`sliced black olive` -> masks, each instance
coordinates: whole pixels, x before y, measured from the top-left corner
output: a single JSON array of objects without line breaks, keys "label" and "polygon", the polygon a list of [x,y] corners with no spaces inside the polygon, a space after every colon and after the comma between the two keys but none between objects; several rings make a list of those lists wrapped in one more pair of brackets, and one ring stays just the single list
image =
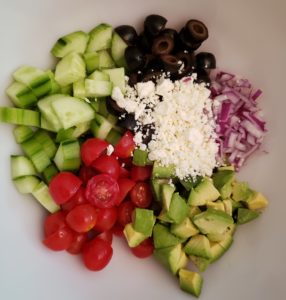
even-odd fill
[{"label": "sliced black olive", "polygon": [[159,71],[163,69],[163,65],[162,62],[159,57],[157,57],[153,54],[146,54],[145,57],[145,62],[144,69],[149,70],[152,72],[157,71]]},{"label": "sliced black olive", "polygon": [[134,87],[137,82],[140,81],[139,78],[139,74],[137,73],[133,73],[129,74],[128,84],[129,86]]},{"label": "sliced black olive", "polygon": [[163,70],[161,71],[157,70],[159,71],[153,71],[149,70],[145,72],[144,73],[142,77],[142,81],[144,82],[151,81],[153,81],[155,84],[156,82],[163,74]]},{"label": "sliced black olive", "polygon": [[128,69],[132,72],[140,69],[144,66],[145,62],[144,59],[144,55],[143,53],[138,47],[134,46],[128,46],[125,51],[125,58],[127,65]]},{"label": "sliced black olive", "polygon": [[183,77],[187,75],[191,75],[194,69],[195,69],[196,63],[195,57],[193,53],[189,53],[186,51],[182,51],[176,54],[177,59],[183,63],[181,67],[180,66],[180,70],[178,73],[178,79]]},{"label": "sliced black olive", "polygon": [[197,74],[197,79],[194,81],[197,83],[202,83],[204,82],[208,88],[209,85],[210,87],[211,81],[207,71],[203,69],[198,69],[194,72]]},{"label": "sliced black olive", "polygon": [[122,25],[120,26],[119,26],[114,29],[117,34],[129,45],[135,45],[138,39],[138,36],[136,31],[135,28],[129,25]]},{"label": "sliced black olive", "polygon": [[167,22],[167,19],[162,16],[154,14],[147,16],[144,22],[144,29],[149,36],[154,37],[156,36],[164,29]]},{"label": "sliced black olive", "polygon": [[139,35],[138,40],[138,45],[142,51],[147,52],[151,52],[152,44],[152,43],[151,39],[147,36],[145,32],[143,32]]},{"label": "sliced black olive", "polygon": [[152,53],[156,55],[162,55],[171,53],[174,47],[174,40],[169,36],[165,35],[161,35],[154,39],[152,47]]},{"label": "sliced black olive", "polygon": [[107,97],[106,100],[106,107],[109,113],[115,115],[115,116],[119,116],[125,113],[126,112],[125,109],[122,108],[117,105],[116,101],[114,101],[111,97]]},{"label": "sliced black olive", "polygon": [[216,67],[216,60],[215,56],[211,53],[207,52],[201,52],[196,55],[196,63],[198,68],[205,69],[215,69]]},{"label": "sliced black olive", "polygon": [[199,42],[195,42],[191,39],[187,33],[186,28],[182,28],[179,34],[180,41],[188,50],[193,51],[197,50],[201,45],[201,43]]},{"label": "sliced black olive", "polygon": [[192,19],[187,22],[185,27],[187,31],[187,33],[190,37],[193,42],[196,43],[201,43],[207,39],[208,37],[208,30],[205,24],[202,21]]},{"label": "sliced black olive", "polygon": [[137,125],[137,123],[133,114],[127,114],[123,117],[119,118],[117,125],[126,129],[133,131]]},{"label": "sliced black olive", "polygon": [[177,57],[173,55],[166,54],[161,56],[161,59],[164,65],[164,68],[165,72],[172,74],[178,72],[181,66],[181,65]]},{"label": "sliced black olive", "polygon": [[151,140],[152,139],[152,135],[155,133],[154,124],[149,124],[142,126],[141,131],[143,136],[142,141],[143,143],[147,145]]},{"label": "sliced black olive", "polygon": [[178,32],[174,29],[169,28],[165,28],[160,34],[161,35],[165,35],[170,37],[175,41],[178,36]]}]

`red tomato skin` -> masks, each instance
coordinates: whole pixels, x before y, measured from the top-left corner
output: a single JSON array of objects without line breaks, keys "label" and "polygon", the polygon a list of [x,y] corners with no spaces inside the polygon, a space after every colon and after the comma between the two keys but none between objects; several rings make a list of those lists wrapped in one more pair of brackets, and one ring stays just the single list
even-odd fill
[{"label": "red tomato skin", "polygon": [[131,169],[131,179],[137,182],[138,181],[145,181],[150,179],[152,172],[152,166],[146,166],[142,167],[133,165]]},{"label": "red tomato skin", "polygon": [[153,243],[151,238],[148,238],[138,245],[137,247],[131,248],[131,251],[136,257],[141,258],[146,258],[152,255],[154,250],[154,248]]},{"label": "red tomato skin", "polygon": [[111,244],[112,244],[113,236],[113,234],[111,230],[107,230],[109,231],[105,231],[98,234],[97,237],[98,238],[102,239],[110,243]]},{"label": "red tomato skin", "polygon": [[119,178],[118,180],[119,190],[119,194],[116,200],[116,204],[117,206],[125,199],[128,194],[132,189],[135,185],[136,184],[135,181],[132,180],[127,178]]},{"label": "red tomato skin", "polygon": [[47,216],[44,222],[44,231],[45,237],[47,237],[55,232],[60,229],[66,227],[65,216],[65,215],[62,211],[58,211],[58,212],[51,214]]},{"label": "red tomato skin", "polygon": [[124,236],[123,229],[124,231],[124,227],[117,222],[116,222],[112,229],[111,230],[113,234],[119,237],[123,237]]},{"label": "red tomato skin", "polygon": [[93,228],[96,222],[96,215],[97,217],[96,209],[90,204],[83,204],[75,207],[68,213],[66,217],[66,221],[69,227],[75,231],[79,233],[89,232],[88,231]]},{"label": "red tomato skin", "polygon": [[49,185],[49,190],[54,200],[57,204],[62,204],[66,202],[72,198],[76,193],[82,184],[82,182],[77,176],[70,172],[61,172],[59,173],[53,177]]},{"label": "red tomato skin", "polygon": [[118,218],[117,222],[123,227],[127,224],[132,222],[132,215],[135,208],[135,205],[130,201],[125,201],[121,203],[118,208]]},{"label": "red tomato skin", "polygon": [[81,253],[84,245],[87,241],[88,240],[87,235],[86,233],[74,233],[74,236],[72,242],[68,248],[65,250],[71,254],[75,255]]},{"label": "red tomato skin", "polygon": [[134,138],[133,134],[129,131],[126,131],[126,132],[122,137],[115,147],[114,151],[114,155],[118,156],[120,158],[126,158],[131,157],[132,153],[134,150],[136,146],[136,145],[133,139]]},{"label": "red tomato skin", "polygon": [[111,156],[106,155],[102,155],[93,162],[92,165],[93,168],[100,173],[108,174],[109,175],[116,179],[119,177],[120,171],[120,165],[118,161],[114,156],[110,155]]},{"label": "red tomato skin", "polygon": [[71,229],[67,227],[62,227],[64,228],[60,228],[56,231],[50,235],[44,238],[43,243],[46,247],[54,251],[59,251],[66,250],[71,244],[73,240],[73,233]]},{"label": "red tomato skin", "polygon": [[83,204],[87,204],[88,202],[86,198],[85,197],[85,189],[82,187],[80,187],[76,194],[68,201],[65,203],[61,205],[62,210],[66,212],[67,212],[73,209],[75,206]]},{"label": "red tomato skin", "polygon": [[130,176],[130,172],[125,168],[121,166],[120,168],[119,175],[119,179],[122,178],[129,178]]},{"label": "red tomato skin", "polygon": [[90,166],[107,148],[109,144],[105,141],[97,138],[92,138],[88,139],[82,144],[81,149],[81,156],[82,160],[86,166]]},{"label": "red tomato skin", "polygon": [[110,243],[107,241],[100,238],[95,238],[95,239],[87,243],[83,249],[83,260],[85,265],[89,270],[94,271],[99,271],[106,267],[106,266],[110,261],[112,257],[113,253],[113,250]]},{"label": "red tomato skin", "polygon": [[115,223],[117,219],[117,209],[116,207],[112,207],[110,208],[97,208],[96,211],[97,214],[96,219],[96,223],[93,229],[99,232],[103,232],[107,231],[111,229]]},{"label": "red tomato skin", "polygon": [[148,184],[144,182],[138,182],[133,188],[130,193],[130,197],[132,202],[134,203],[134,205],[140,208],[148,208],[150,205],[152,201],[152,192],[150,187],[149,184]]},{"label": "red tomato skin", "polygon": [[87,183],[89,179],[98,174],[93,168],[89,167],[87,167],[83,165],[83,167],[82,165],[79,171],[79,177],[82,181],[84,186],[86,186]]},{"label": "red tomato skin", "polygon": [[99,208],[109,208],[114,206],[119,193],[119,187],[117,182],[114,178],[107,174],[101,174],[93,177],[89,180],[86,189],[85,195],[87,200],[93,205]]}]

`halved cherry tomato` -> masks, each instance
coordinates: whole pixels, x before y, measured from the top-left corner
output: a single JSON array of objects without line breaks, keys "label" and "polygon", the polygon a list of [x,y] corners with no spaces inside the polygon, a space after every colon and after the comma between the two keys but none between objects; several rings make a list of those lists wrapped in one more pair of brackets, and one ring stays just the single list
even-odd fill
[{"label": "halved cherry tomato", "polygon": [[101,232],[107,231],[111,229],[115,223],[117,219],[117,209],[116,207],[112,207],[110,208],[97,208],[96,211],[97,214],[96,219],[96,223],[94,227],[94,230]]},{"label": "halved cherry tomato", "polygon": [[119,187],[117,182],[114,178],[109,175],[105,174],[101,174],[93,177],[89,180],[87,185],[86,190],[85,196],[89,202],[97,207],[102,208],[109,208],[114,206],[119,193]]},{"label": "halved cherry tomato", "polygon": [[137,246],[133,248],[131,248],[132,253],[137,257],[140,258],[146,258],[152,255],[154,248],[153,243],[151,238],[148,238],[142,242]]},{"label": "halved cherry tomato", "polygon": [[145,167],[137,166],[133,165],[131,169],[131,179],[133,179],[135,181],[144,181],[150,179],[152,171],[152,166],[143,166]]},{"label": "halved cherry tomato", "polygon": [[87,235],[86,233],[74,233],[74,236],[71,245],[65,250],[71,254],[77,254],[81,253],[84,245],[87,241],[88,240]]},{"label": "halved cherry tomato", "polygon": [[116,200],[116,205],[118,205],[125,199],[127,195],[135,185],[136,183],[134,181],[127,178],[119,178],[118,180],[119,190],[119,194]]},{"label": "halved cherry tomato", "polygon": [[109,144],[105,141],[97,138],[91,138],[89,139],[88,139],[82,144],[81,149],[81,157],[83,161],[86,166],[90,166],[101,154],[105,151]]},{"label": "halved cherry tomato", "polygon": [[75,207],[68,213],[66,217],[66,221],[70,228],[79,233],[82,233],[87,232],[95,226],[96,220],[97,215],[96,210],[91,204],[83,204]]},{"label": "halved cherry tomato", "polygon": [[129,178],[130,176],[130,172],[125,168],[121,166],[120,168],[119,177],[120,178]]},{"label": "halved cherry tomato", "polygon": [[92,163],[92,167],[96,170],[101,173],[109,174],[111,176],[116,179],[119,177],[120,169],[120,165],[118,161],[114,156],[110,155],[111,156],[105,155],[103,155],[98,158]]},{"label": "halved cherry tomato", "polygon": [[50,249],[54,251],[59,251],[66,250],[71,244],[73,240],[73,236],[74,234],[72,230],[66,226],[61,228],[60,228],[56,231],[48,236],[43,240],[43,244]]},{"label": "halved cherry tomato", "polygon": [[132,214],[135,208],[134,204],[130,201],[125,201],[120,204],[118,208],[118,224],[119,224],[123,227],[127,224],[131,222],[132,220]]},{"label": "halved cherry tomato", "polygon": [[66,227],[65,216],[65,215],[62,211],[58,211],[58,212],[51,214],[47,216],[44,222],[44,229],[45,237],[47,237],[55,232],[60,229]]},{"label": "halved cherry tomato", "polygon": [[53,177],[49,185],[49,190],[54,200],[57,204],[62,204],[66,202],[72,198],[75,195],[82,184],[82,182],[77,176],[70,172],[61,172],[59,173]]},{"label": "halved cherry tomato", "polygon": [[96,170],[90,167],[87,167],[83,165],[83,167],[82,165],[79,171],[79,177],[82,181],[84,186],[85,185],[86,185],[89,179],[98,174],[98,172],[96,172]]},{"label": "halved cherry tomato", "polygon": [[126,132],[122,137],[115,147],[114,151],[114,155],[118,156],[120,158],[126,158],[130,157],[136,146],[134,140],[133,141],[134,136],[133,135],[130,131],[126,131]]},{"label": "halved cherry tomato", "polygon": [[98,238],[102,239],[110,243],[111,244],[112,244],[113,236],[112,231],[110,230],[106,231],[105,231],[97,235],[97,239]]},{"label": "halved cherry tomato", "polygon": [[145,208],[149,207],[152,201],[152,192],[150,187],[149,184],[148,184],[144,182],[138,182],[133,188],[130,193],[130,196],[131,200],[135,205],[136,206],[141,208]]},{"label": "halved cherry tomato", "polygon": [[111,246],[110,242],[107,241],[100,238],[95,238],[95,239],[89,242],[84,246],[83,251],[83,260],[85,265],[89,270],[96,271],[102,270],[110,261],[113,254],[113,250]]},{"label": "halved cherry tomato", "polygon": [[128,170],[130,170],[133,164],[132,159],[132,157],[128,157],[126,158],[119,158],[119,160],[122,166]]},{"label": "halved cherry tomato", "polygon": [[124,227],[117,222],[116,222],[112,229],[112,233],[117,236],[119,237],[123,237],[124,236],[123,231]]},{"label": "halved cherry tomato", "polygon": [[72,210],[75,206],[88,203],[87,199],[85,197],[85,189],[82,187],[80,187],[76,194],[68,201],[65,203],[61,205],[62,210],[67,211],[68,211]]}]

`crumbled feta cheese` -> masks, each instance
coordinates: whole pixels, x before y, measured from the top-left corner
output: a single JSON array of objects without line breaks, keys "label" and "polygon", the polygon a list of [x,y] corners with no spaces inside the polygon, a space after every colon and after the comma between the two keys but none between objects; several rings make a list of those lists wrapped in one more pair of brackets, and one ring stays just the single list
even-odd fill
[{"label": "crumbled feta cheese", "polygon": [[114,147],[112,145],[108,145],[107,150],[107,152],[106,152],[109,157],[114,151]]},{"label": "crumbled feta cheese", "polygon": [[153,93],[154,93],[155,88],[155,84],[151,81],[147,81],[149,82],[140,82],[136,84],[136,86],[139,98],[142,99],[148,97]]}]

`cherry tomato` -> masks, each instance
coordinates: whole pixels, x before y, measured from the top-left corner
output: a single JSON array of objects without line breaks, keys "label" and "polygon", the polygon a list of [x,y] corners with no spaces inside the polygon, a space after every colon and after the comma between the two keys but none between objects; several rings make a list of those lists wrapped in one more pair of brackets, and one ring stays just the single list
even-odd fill
[{"label": "cherry tomato", "polygon": [[152,166],[143,166],[145,167],[135,166],[133,165],[131,169],[131,179],[135,181],[144,181],[150,179],[152,171]]},{"label": "cherry tomato", "polygon": [[115,155],[121,158],[126,158],[130,157],[136,146],[134,140],[133,141],[134,136],[133,135],[130,131],[126,131],[126,132],[119,141],[114,150],[114,155]]},{"label": "cherry tomato", "polygon": [[126,168],[122,167],[120,167],[119,178],[128,178],[130,177],[130,173]]},{"label": "cherry tomato", "polygon": [[119,224],[123,227],[127,224],[131,222],[132,220],[132,214],[135,208],[134,204],[130,201],[125,201],[120,204],[118,208],[118,224]]},{"label": "cherry tomato", "polygon": [[82,182],[77,176],[70,172],[61,172],[59,173],[53,177],[49,185],[49,190],[54,200],[57,204],[62,204],[66,202],[72,198],[76,193],[80,187],[82,183]]},{"label": "cherry tomato", "polygon": [[93,177],[89,180],[86,188],[86,192],[85,195],[88,201],[92,204],[99,208],[109,208],[114,206],[119,193],[119,187],[117,182],[114,178],[109,175],[105,174],[101,174]]},{"label": "cherry tomato", "polygon": [[132,253],[137,257],[140,258],[146,258],[152,255],[154,249],[153,242],[151,238],[148,238],[142,242],[137,246],[133,248],[131,248]]},{"label": "cherry tomato", "polygon": [[75,207],[68,213],[66,217],[66,221],[70,228],[79,233],[87,232],[88,231],[93,228],[96,222],[96,215],[97,217],[96,209],[90,204],[83,204]]},{"label": "cherry tomato", "polygon": [[125,199],[127,195],[135,185],[135,183],[134,181],[127,178],[119,178],[118,180],[119,190],[119,194],[116,200],[116,205],[118,205]]},{"label": "cherry tomato", "polygon": [[65,211],[69,211],[73,209],[75,206],[88,203],[88,202],[85,197],[85,189],[82,187],[80,187],[76,194],[68,201],[66,203],[62,204],[61,208]]},{"label": "cherry tomato", "polygon": [[97,208],[96,211],[97,214],[96,219],[96,223],[94,227],[94,230],[101,232],[107,231],[111,229],[115,223],[117,219],[117,209],[114,207],[110,207],[112,208]]},{"label": "cherry tomato", "polygon": [[117,224],[116,222],[112,229],[112,233],[117,236],[119,237],[123,237],[124,236],[123,231],[124,227],[117,222]]},{"label": "cherry tomato", "polygon": [[110,243],[111,244],[112,244],[113,236],[112,231],[110,230],[106,231],[105,231],[97,235],[97,239],[98,238],[102,239]]},{"label": "cherry tomato", "polygon": [[132,159],[132,157],[129,157],[125,158],[119,158],[119,160],[123,167],[127,169],[128,170],[130,170],[133,164]]},{"label": "cherry tomato", "polygon": [[43,244],[50,249],[55,251],[59,251],[66,250],[71,244],[73,240],[73,236],[74,234],[71,229],[65,226],[65,227],[60,228],[56,231],[48,236],[43,240]]},{"label": "cherry tomato", "polygon": [[84,185],[86,185],[89,179],[98,174],[93,168],[89,167],[87,167],[83,165],[83,167],[82,165],[79,171],[79,177],[82,181]]},{"label": "cherry tomato", "polygon": [[102,270],[110,261],[113,254],[113,250],[111,246],[110,242],[107,241],[100,238],[95,238],[95,239],[87,243],[83,249],[83,260],[85,265],[89,270],[96,271]]},{"label": "cherry tomato", "polygon": [[111,156],[105,155],[103,155],[98,158],[92,163],[92,167],[96,170],[101,173],[109,174],[111,176],[116,179],[119,177],[120,169],[120,165],[118,161],[114,156],[110,155]]},{"label": "cherry tomato", "polygon": [[81,147],[81,157],[83,161],[86,166],[90,166],[101,154],[105,151],[109,144],[105,141],[97,138],[90,138],[83,143]]},{"label": "cherry tomato", "polygon": [[138,182],[133,188],[130,193],[130,196],[131,200],[135,205],[136,206],[142,208],[148,208],[152,201],[152,194],[150,186],[147,183],[143,182]]},{"label": "cherry tomato", "polygon": [[65,215],[62,211],[58,211],[58,212],[48,215],[45,220],[44,225],[44,229],[45,237],[46,237],[54,233],[58,230],[62,228],[66,227],[65,216]]},{"label": "cherry tomato", "polygon": [[71,254],[77,254],[81,253],[84,245],[87,241],[88,240],[87,235],[86,233],[74,233],[74,236],[72,242],[68,248],[65,250]]}]

